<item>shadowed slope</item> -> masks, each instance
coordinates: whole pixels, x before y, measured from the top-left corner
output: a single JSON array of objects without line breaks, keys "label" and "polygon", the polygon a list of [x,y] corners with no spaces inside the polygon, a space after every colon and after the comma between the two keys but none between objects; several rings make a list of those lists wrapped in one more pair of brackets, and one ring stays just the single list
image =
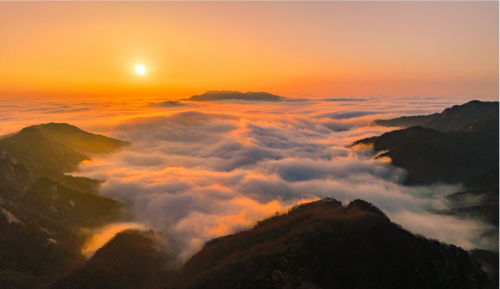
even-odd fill
[{"label": "shadowed slope", "polygon": [[406,184],[428,184],[437,182],[454,183],[462,183],[470,188],[491,187],[498,186],[499,162],[499,117],[498,102],[488,102],[472,101],[462,105],[457,105],[446,109],[441,113],[427,116],[405,117],[389,120],[377,120],[373,124],[388,126],[397,126],[420,125],[386,133],[380,136],[360,140],[352,144],[372,144],[375,151],[388,151],[380,155],[390,157],[394,165],[404,168],[409,172]]},{"label": "shadowed slope", "polygon": [[273,217],[258,224],[254,229],[217,239],[207,243],[205,247],[188,261],[183,268],[184,286],[172,286],[167,288],[427,288],[493,288],[485,274],[467,252],[452,245],[448,245],[411,234],[389,220],[379,209],[364,201],[356,200],[344,208],[337,200],[328,199],[298,206],[286,214]]},{"label": "shadowed slope", "polygon": [[19,133],[0,139],[0,150],[3,149],[11,155],[19,162],[29,167],[49,174],[62,173],[73,171],[80,162],[89,158],[80,152],[101,153],[107,153],[129,144],[122,141],[86,132],[68,124],[60,123],[49,123],[40,125],[32,126],[22,129]]},{"label": "shadowed slope", "polygon": [[127,143],[84,132],[73,126],[65,124],[48,124],[29,127],[0,139],[0,288],[45,288],[84,263],[85,259],[80,250],[84,243],[86,236],[82,233],[81,228],[99,226],[117,219],[121,217],[120,210],[122,206],[116,201],[93,194],[102,181],[66,176],[62,174],[74,170],[81,161],[88,158],[79,151],[98,153],[111,151]]},{"label": "shadowed slope", "polygon": [[68,289],[127,288],[143,288],[155,280],[162,271],[162,267],[168,259],[165,256],[155,243],[154,233],[134,230],[129,230],[119,233],[104,246],[96,251],[95,255],[81,268],[56,283],[52,288]]},{"label": "shadowed slope", "polygon": [[[437,211],[439,213],[465,218],[481,219],[498,227],[498,208],[499,160],[499,119],[498,102],[488,102],[472,101],[446,109],[441,113],[427,116],[405,117],[389,120],[378,120],[373,124],[388,126],[400,126],[421,125],[386,133],[380,136],[360,140],[352,144],[373,145],[373,149],[378,152],[384,152],[378,157],[389,157],[394,165],[404,168],[408,173],[405,184],[410,185],[430,184],[440,182],[452,184],[462,184],[466,187],[464,191],[451,195],[447,199],[452,209]],[[498,230],[492,234],[498,239]]]},{"label": "shadowed slope", "polygon": [[373,122],[374,125],[385,126],[403,127],[420,126],[435,129],[444,132],[457,131],[455,130],[466,131],[489,131],[494,130],[498,131],[499,125],[499,102],[483,102],[474,100],[462,105],[456,105],[450,108],[445,109],[442,113],[437,113],[430,115],[412,116],[408,116],[387,120],[377,120]]},{"label": "shadowed slope", "polygon": [[478,132],[460,132],[444,133],[431,129],[420,127],[412,127],[410,128],[389,132],[382,135],[357,141],[352,145],[363,144],[372,144],[375,151],[388,151],[379,156],[390,156],[394,165],[404,168],[408,171],[409,175],[406,181],[407,184],[428,184],[437,182],[454,183],[464,183],[471,187],[489,186],[498,184],[498,135]]},{"label": "shadowed slope", "polygon": [[98,154],[107,153],[120,148],[129,144],[130,143],[100,135],[89,133],[82,130],[75,126],[64,123],[49,123],[33,126],[32,127],[36,129],[49,138],[53,140],[61,143],[76,150],[86,152],[96,153]]},{"label": "shadowed slope", "polygon": [[8,152],[19,162],[31,168],[49,171],[52,173],[63,173],[73,171],[81,161],[88,159],[86,156],[67,146],[61,143],[51,140],[37,129],[33,127],[28,127],[23,129],[18,134],[0,140],[0,148]]},{"label": "shadowed slope", "polygon": [[296,206],[284,214],[274,216],[259,222],[253,229],[214,239],[206,243],[203,249],[195,255],[179,270],[161,271],[166,260],[155,248],[152,237],[136,231],[127,231],[119,234],[97,252],[87,264],[58,282],[53,288],[158,288],[208,289],[239,288],[267,288],[271,289],[292,288],[356,288],[393,289],[408,288],[421,289],[432,288],[441,289],[496,288],[490,282],[486,274],[468,252],[456,247],[414,235],[395,224],[378,208],[362,200],[356,200],[345,206],[335,199],[327,198],[322,200]]}]

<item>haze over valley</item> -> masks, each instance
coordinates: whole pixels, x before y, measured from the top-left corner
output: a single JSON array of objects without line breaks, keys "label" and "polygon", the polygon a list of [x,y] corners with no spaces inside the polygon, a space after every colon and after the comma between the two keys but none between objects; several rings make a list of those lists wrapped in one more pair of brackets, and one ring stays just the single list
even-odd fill
[{"label": "haze over valley", "polygon": [[[378,126],[374,119],[386,119],[406,115],[426,115],[444,111],[438,123],[446,123],[449,119],[458,125],[445,130],[427,129],[431,135],[468,129],[478,131],[462,134],[463,139],[484,132],[484,141],[493,141],[491,148],[479,150],[498,156],[498,106],[498,102],[472,102],[449,109],[453,102],[445,99],[371,97],[367,98],[271,103],[263,101],[228,100],[193,104],[187,101],[173,106],[157,106],[165,100],[98,101],[92,102],[27,100],[23,105],[4,102],[4,123],[22,127],[29,119],[51,119],[56,122],[68,122],[88,131],[108,136],[117,140],[92,135],[66,124],[51,123],[23,129],[19,132],[5,131],[7,136],[0,140],[0,147],[6,155],[27,166],[30,171],[46,178],[33,184],[28,192],[49,187],[51,182],[80,191],[107,198],[109,205],[99,205],[104,215],[93,221],[84,217],[89,211],[74,193],[58,192],[35,204],[41,214],[70,220],[84,231],[78,250],[88,258],[116,234],[127,229],[153,230],[158,234],[154,238],[168,257],[163,263],[174,267],[185,262],[211,239],[250,229],[259,221],[275,214],[281,214],[291,207],[325,198],[333,198],[347,204],[359,198],[381,209],[392,221],[410,232],[458,246],[466,250],[479,249],[498,251],[498,176],[498,163],[491,158],[493,174],[471,167],[478,175],[459,169],[448,177],[431,174],[432,178],[425,179],[426,171],[443,170],[430,159],[408,167],[392,154],[397,147],[371,146],[372,138],[384,134],[381,139],[400,127]],[[55,164],[44,158],[55,159],[50,147],[61,142],[67,147]],[[8,208],[4,215],[23,223],[30,221],[20,212]],[[462,153],[449,150],[448,160],[443,159],[445,168],[452,159],[461,162]],[[83,186],[63,178],[61,172],[76,177],[85,177]],[[434,150],[435,144],[420,152],[413,150],[414,158],[421,158]],[[440,147],[453,146],[453,141],[431,137]],[[428,137],[416,135],[416,140],[406,137],[406,141],[420,143]],[[487,156],[471,155],[483,167]],[[60,242],[49,233],[46,239]],[[457,177],[464,172],[473,178]],[[84,117],[80,112],[82,108],[87,108]],[[22,146],[33,152],[25,153]],[[476,123],[476,130],[469,123]]]}]

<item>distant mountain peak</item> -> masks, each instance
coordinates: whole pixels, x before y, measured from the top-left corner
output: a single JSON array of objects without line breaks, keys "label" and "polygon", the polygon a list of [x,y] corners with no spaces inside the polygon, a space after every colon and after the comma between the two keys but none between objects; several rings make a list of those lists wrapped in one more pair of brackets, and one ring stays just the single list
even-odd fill
[{"label": "distant mountain peak", "polygon": [[280,96],[265,92],[256,92],[250,91],[243,93],[238,91],[224,90],[210,90],[200,95],[195,95],[186,100],[193,101],[207,101],[230,100],[235,100],[258,101],[280,101],[285,99]]}]

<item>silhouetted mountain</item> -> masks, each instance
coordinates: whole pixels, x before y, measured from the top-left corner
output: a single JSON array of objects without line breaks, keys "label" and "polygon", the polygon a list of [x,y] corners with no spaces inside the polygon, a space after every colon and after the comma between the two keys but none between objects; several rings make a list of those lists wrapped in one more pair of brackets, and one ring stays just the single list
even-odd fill
[{"label": "silhouetted mountain", "polygon": [[30,168],[41,170],[45,170],[53,172],[63,173],[73,171],[81,161],[88,159],[86,156],[63,144],[51,140],[34,127],[23,128],[18,134],[0,140],[0,149],[4,150],[14,157],[19,162]]},{"label": "silhouetted mountain", "polygon": [[479,249],[475,249],[470,251],[470,253],[477,261],[481,263],[482,269],[490,276],[490,280],[498,287],[499,283],[499,253],[497,252]]},{"label": "silhouetted mountain", "polygon": [[498,184],[497,186],[478,188],[480,189],[472,189],[448,195],[445,199],[449,202],[450,209],[437,211],[437,213],[456,216],[462,218],[473,218],[485,221],[497,226],[499,225],[499,195]]},{"label": "silhouetted mountain", "polygon": [[129,144],[130,143],[96,134],[89,133],[82,130],[75,126],[64,123],[47,123],[49,124],[44,124],[32,126],[50,139],[61,143],[78,151],[94,153],[98,154],[105,153],[109,153],[113,151]]},{"label": "silhouetted mountain", "polygon": [[158,107],[171,107],[186,106],[187,104],[177,101],[165,101],[163,102],[162,102],[151,104],[151,106]]},{"label": "silhouetted mountain", "polygon": [[328,199],[298,206],[283,215],[273,217],[260,223],[251,230],[216,239],[206,244],[204,248],[187,262],[182,270],[184,284],[175,288],[456,288],[493,288],[485,274],[467,252],[459,248],[412,234],[393,223],[376,207],[362,200],[355,200],[346,207],[336,200]]},{"label": "silhouetted mountain", "polygon": [[71,289],[75,289],[79,288],[83,289],[134,288],[145,288],[160,276],[164,272],[163,265],[167,262],[167,258],[155,242],[153,233],[149,232],[133,230],[128,230],[119,233],[95,253],[93,257],[81,268],[59,281],[50,288]]},{"label": "silhouetted mountain", "polygon": [[[60,173],[73,170],[86,156],[80,152],[102,153],[121,147],[126,143],[87,133],[65,123],[29,127],[0,140],[0,288],[59,288],[309,288],[495,288],[472,255],[479,259],[484,269],[491,275],[495,274],[495,254],[476,250],[470,254],[460,248],[414,235],[391,222],[385,213],[373,205],[359,199],[346,206],[331,198],[296,206],[284,214],[279,214],[259,222],[253,229],[211,240],[179,270],[165,270],[164,266],[169,260],[159,248],[152,232],[126,231],[118,234],[86,262],[80,251],[85,239],[80,227],[95,227],[118,218],[120,205],[116,202],[93,194],[101,181],[65,176]],[[495,207],[498,216],[498,135],[486,121],[477,121],[472,127],[446,133],[422,127],[412,127],[356,142],[360,144],[372,144],[377,151],[388,150],[381,156],[390,156],[394,164],[406,168],[409,172],[407,183],[464,182],[472,189],[447,197],[458,206],[441,213],[462,216],[476,215],[494,222]],[[466,207],[468,196],[479,195],[483,203]]]},{"label": "silhouetted mountain", "polygon": [[[419,124],[424,126],[415,126],[386,133],[380,136],[357,141],[353,145],[361,144],[372,145],[374,150],[381,153],[378,157],[390,157],[392,164],[405,169],[408,173],[405,184],[409,185],[430,184],[440,182],[455,184],[465,184],[466,190],[449,196],[446,198],[452,208],[436,212],[443,214],[457,216],[461,218],[473,218],[483,220],[498,226],[499,198],[498,192],[499,176],[499,119],[498,102],[488,102],[472,101],[463,105],[459,105],[446,109],[441,113],[427,116],[407,117],[384,121],[375,121],[376,125],[397,126],[405,126]],[[494,233],[498,237],[498,230]]]},{"label": "silhouetted mountain", "polygon": [[56,280],[61,278],[86,261],[80,250],[86,237],[81,230],[82,226],[87,227],[99,226],[115,220],[119,218],[121,205],[113,200],[87,193],[83,193],[66,187],[45,177],[38,177],[19,164],[9,163],[5,160],[0,160],[0,179],[11,181],[0,184],[0,288],[44,288]]},{"label": "silhouetted mountain", "polygon": [[208,91],[200,95],[195,95],[186,100],[195,101],[210,101],[225,100],[229,100],[233,99],[236,100],[259,101],[279,101],[285,98],[265,92],[248,92],[244,93],[236,91],[226,91]]},{"label": "silhouetted mountain", "polygon": [[45,288],[86,262],[80,251],[87,237],[81,232],[82,227],[96,227],[115,220],[120,217],[121,206],[116,201],[93,194],[101,181],[62,175],[61,173],[73,170],[83,160],[88,158],[78,151],[97,153],[106,152],[127,144],[120,141],[87,133],[67,124],[49,124],[25,128],[19,132],[0,139],[0,288]]},{"label": "silhouetted mountain", "polygon": [[147,235],[133,231],[121,233],[97,252],[87,264],[58,282],[52,289],[103,288],[201,288],[205,289],[216,288],[346,288],[454,288],[495,288],[481,268],[479,263],[467,252],[459,248],[412,234],[391,221],[380,209],[362,200],[356,200],[346,206],[331,198],[296,206],[284,214],[274,216],[259,222],[253,229],[211,240],[179,270],[162,270],[161,262],[167,262],[162,254],[154,249],[155,245]]},{"label": "silhouetted mountain", "polygon": [[413,116],[408,116],[387,120],[377,120],[372,123],[375,125],[401,127],[406,128],[414,126],[421,126],[425,128],[432,128],[443,132],[460,131],[498,131],[499,127],[499,102],[485,102],[474,100],[462,105],[456,105],[450,108],[445,109],[442,113],[437,113],[429,115]]},{"label": "silhouetted mountain", "polygon": [[499,187],[497,184],[496,186],[479,188],[467,190],[459,192],[446,196],[446,199],[453,204],[454,207],[462,207],[466,206],[471,203],[470,200],[473,199],[480,201],[480,203],[485,204],[498,201],[499,191]]},{"label": "silhouetted mountain", "polygon": [[81,161],[89,158],[80,152],[101,153],[107,153],[128,144],[125,142],[121,141],[99,135],[88,133],[81,130],[74,126],[61,123],[50,123],[40,125],[32,126],[22,129],[19,133],[0,139],[0,150],[6,151],[19,162],[29,168],[33,168],[39,172],[45,172],[49,174],[56,173],[63,173],[73,171]]},{"label": "silhouetted mountain", "polygon": [[498,201],[492,202],[485,204],[479,205],[469,206],[458,208],[442,210],[438,212],[445,215],[450,215],[459,217],[464,218],[472,218],[481,219],[487,221],[496,226],[500,225],[499,224],[499,203]]},{"label": "silhouetted mountain", "polygon": [[378,137],[367,138],[356,142],[352,145],[363,144],[372,144],[375,151],[387,151],[378,157],[390,157],[394,165],[404,168],[408,171],[408,177],[405,184],[428,184],[437,182],[454,183],[464,183],[470,187],[492,186],[498,184],[498,135],[479,132],[459,132],[443,133],[436,130],[419,127],[413,127],[406,129],[398,130],[386,133]]},{"label": "silhouetted mountain", "polygon": [[445,109],[442,113],[426,116],[406,117],[390,120],[379,120],[374,123],[378,125],[395,126],[405,126],[418,124],[423,126],[416,126],[383,134],[382,136],[365,139],[356,142],[353,144],[373,144],[375,151],[389,151],[381,155],[391,157],[393,164],[406,169],[409,174],[406,184],[426,184],[440,181],[448,183],[463,183],[472,188],[498,186],[498,158],[499,134],[498,127],[499,117],[498,102],[488,102],[472,101],[462,105],[458,105]]},{"label": "silhouetted mountain", "polygon": [[0,151],[0,280],[0,288],[41,288],[46,283],[63,276],[71,270],[72,266],[67,266],[67,261],[76,264],[84,261],[77,248],[81,245],[74,238],[75,234],[69,229],[38,213],[31,207],[22,202],[33,183],[37,180],[38,176],[18,162],[14,158],[4,151]]},{"label": "silhouetted mountain", "polygon": [[83,245],[84,239],[75,229],[58,224],[57,221],[33,211],[30,207],[20,205],[14,202],[1,204],[0,215],[0,288],[16,288],[45,288],[54,281],[61,278],[85,262],[84,256],[80,254],[80,249]]}]

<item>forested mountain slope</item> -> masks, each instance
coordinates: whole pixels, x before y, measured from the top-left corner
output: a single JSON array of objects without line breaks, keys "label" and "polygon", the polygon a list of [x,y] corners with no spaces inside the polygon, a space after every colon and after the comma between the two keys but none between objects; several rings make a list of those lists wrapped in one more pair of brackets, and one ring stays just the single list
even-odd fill
[{"label": "forested mountain slope", "polygon": [[[152,253],[155,247],[151,242],[154,238],[135,243],[148,235],[131,232],[119,234],[110,242],[98,251],[86,265],[56,284],[53,288],[204,288],[303,288],[420,288],[454,288],[495,288],[474,258],[463,249],[414,235],[391,222],[383,212],[371,204],[358,199],[345,206],[335,199],[327,198],[318,201],[297,206],[287,212],[259,222],[253,229],[218,238],[210,241],[182,267],[175,270],[162,269],[156,262],[164,255]],[[117,272],[122,272],[123,278],[118,277]]]},{"label": "forested mountain slope", "polygon": [[499,102],[485,102],[474,100],[462,105],[457,105],[446,109],[442,112],[429,115],[413,116],[405,116],[398,118],[386,120],[377,120],[372,123],[375,125],[393,127],[400,127],[407,128],[413,126],[420,126],[435,129],[443,132],[458,131],[494,131],[498,131],[499,125]]},{"label": "forested mountain slope", "polygon": [[[108,152],[123,146],[127,143],[102,136],[90,134],[70,125],[53,123],[28,127],[17,133],[9,135],[0,139],[0,288],[45,288],[56,280],[61,278],[77,267],[85,263],[85,259],[80,252],[86,237],[80,229],[100,226],[121,217],[120,210],[122,206],[117,201],[95,195],[97,188],[101,181],[75,177],[61,174],[74,170],[81,161],[87,159],[83,152]],[[94,146],[103,147],[99,149]]]}]

